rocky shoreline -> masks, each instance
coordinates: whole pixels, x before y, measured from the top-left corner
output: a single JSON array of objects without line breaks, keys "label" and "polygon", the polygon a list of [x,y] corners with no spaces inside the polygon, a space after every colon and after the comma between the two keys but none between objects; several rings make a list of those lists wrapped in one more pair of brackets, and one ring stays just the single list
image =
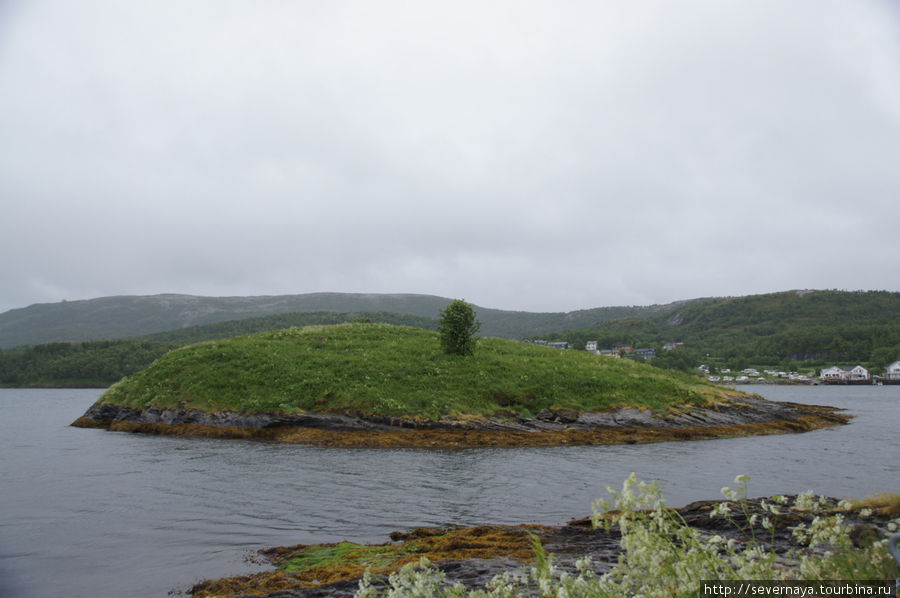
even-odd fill
[{"label": "rocky shoreline", "polygon": [[[259,551],[259,561],[275,566],[276,570],[243,576],[200,582],[188,592],[195,598],[229,597],[284,598],[341,598],[353,596],[367,567],[373,573],[378,584],[386,584],[387,576],[407,563],[418,563],[423,556],[443,573],[449,586],[459,583],[471,590],[482,588],[495,576],[506,573],[527,575],[535,557],[533,539],[537,539],[559,570],[576,575],[576,560],[589,557],[594,574],[601,575],[616,567],[622,553],[621,534],[614,524],[609,530],[593,526],[589,517],[558,526],[522,525],[483,525],[467,528],[419,528],[390,534],[391,542],[377,545],[357,545],[348,542],[271,548]],[[694,528],[707,537],[715,535],[743,544],[754,541],[765,551],[773,550],[780,557],[801,547],[791,530],[799,524],[809,525],[818,514],[807,508],[787,506],[777,516],[770,513],[765,503],[771,499],[743,499],[740,505],[732,501],[711,500],[695,502],[673,511],[684,525]],[[870,509],[871,514],[860,508],[840,509],[836,498],[819,497],[830,506],[824,514],[838,514],[851,529],[850,537],[854,546],[860,547],[890,535],[889,523],[898,513]],[[713,510],[722,502],[728,503],[732,514],[727,518],[713,518]],[[771,520],[770,530],[764,528],[764,517]],[[793,504],[797,496],[783,498]]]},{"label": "rocky shoreline", "polygon": [[564,409],[540,411],[534,418],[443,418],[436,420],[390,417],[351,412],[282,414],[268,413],[245,415],[228,411],[209,412],[183,407],[176,409],[149,408],[144,410],[98,402],[71,425],[81,427],[154,434],[251,439],[325,446],[454,448],[488,446],[530,446],[634,443],[808,431],[847,423],[850,417],[837,408],[768,401],[758,396],[741,396],[726,404],[709,407],[683,406],[662,414],[631,408],[622,408],[604,412],[576,412]]}]

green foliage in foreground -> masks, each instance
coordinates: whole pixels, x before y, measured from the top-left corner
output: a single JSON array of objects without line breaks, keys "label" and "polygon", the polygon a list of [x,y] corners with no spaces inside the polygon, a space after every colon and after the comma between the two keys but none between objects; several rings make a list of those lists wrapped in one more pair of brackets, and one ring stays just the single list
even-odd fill
[{"label": "green foliage in foreground", "polygon": [[632,406],[663,410],[674,404],[702,404],[724,398],[727,391],[690,376],[624,360],[616,360],[581,352],[565,351],[499,339],[481,339],[476,355],[463,357],[442,352],[438,333],[410,327],[356,323],[333,326],[317,326],[268,332],[193,345],[169,352],[150,367],[111,387],[99,401],[142,408],[186,406],[203,410],[232,410],[244,413],[357,410],[366,413],[393,416],[416,416],[435,419],[445,415],[533,415],[545,408],[564,408],[580,411],[601,411],[617,406]]},{"label": "green foliage in foreground", "polygon": [[[808,491],[793,499],[774,497],[761,503],[767,515],[750,515],[746,495],[748,476],[737,476],[738,489],[723,488],[726,500],[711,512],[711,517],[724,519],[733,526],[734,535],[709,535],[685,524],[674,511],[667,509],[657,485],[639,482],[633,473],[619,492],[608,488],[614,500],[596,502],[593,518],[595,525],[618,526],[623,552],[616,567],[604,576],[594,573],[589,557],[578,560],[574,574],[557,568],[535,538],[535,564],[528,575],[502,574],[491,580],[484,589],[469,589],[459,584],[450,586],[441,571],[431,567],[427,561],[409,564],[389,577],[387,587],[366,573],[354,598],[459,597],[474,598],[536,596],[544,598],[620,598],[636,596],[651,598],[703,597],[705,580],[891,580],[900,573],[888,550],[886,537],[858,546],[851,539],[852,529],[840,511],[851,507],[846,503],[834,505]],[[801,546],[780,555],[751,529],[757,523],[774,535],[774,520],[793,507],[816,515],[810,524],[798,524],[791,533]],[[889,531],[897,532],[900,518],[886,524]],[[743,512],[732,514],[732,507]]]}]

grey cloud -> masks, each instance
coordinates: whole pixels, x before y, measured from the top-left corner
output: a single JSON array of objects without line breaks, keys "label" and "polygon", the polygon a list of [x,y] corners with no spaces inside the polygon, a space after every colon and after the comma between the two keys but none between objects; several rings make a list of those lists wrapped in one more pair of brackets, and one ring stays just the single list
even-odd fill
[{"label": "grey cloud", "polygon": [[0,99],[0,252],[0,308],[106,294],[173,292],[248,294],[336,291],[437,293],[506,309],[565,310],[602,305],[662,302],[703,295],[734,295],[802,287],[899,289],[874,266],[900,248],[888,221],[900,217],[895,156],[900,155],[900,21],[892,2],[870,1],[842,4],[693,0],[687,2],[393,3],[102,2],[14,2],[1,14],[0,75],[6,92]]}]

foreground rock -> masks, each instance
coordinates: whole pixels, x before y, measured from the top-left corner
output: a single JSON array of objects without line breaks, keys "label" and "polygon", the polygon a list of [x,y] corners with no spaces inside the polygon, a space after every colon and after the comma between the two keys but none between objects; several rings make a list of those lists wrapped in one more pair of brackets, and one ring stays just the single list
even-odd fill
[{"label": "foreground rock", "polygon": [[[348,543],[279,547],[260,551],[261,558],[280,569],[252,575],[201,582],[189,591],[196,598],[222,597],[295,598],[341,598],[353,595],[366,568],[384,583],[388,575],[408,563],[418,563],[423,556],[444,573],[450,586],[459,583],[470,589],[483,588],[493,577],[506,572],[519,575],[528,573],[534,557],[533,538],[537,538],[558,568],[576,574],[576,559],[590,557],[593,570],[600,575],[616,567],[621,552],[620,535],[616,527],[594,529],[589,519],[580,519],[561,526],[520,525],[516,526],[486,525],[468,528],[422,528],[391,534],[391,543],[376,545],[360,545]],[[743,544],[755,538],[761,548],[782,555],[799,546],[791,531],[798,524],[810,524],[816,514],[805,508],[785,507],[779,515],[773,515],[764,508],[762,499],[750,499],[739,505],[731,501],[732,514],[728,519],[711,517],[712,510],[723,501],[699,501],[676,510],[683,523],[709,536],[717,535]],[[840,513],[853,528],[851,536],[855,546],[862,546],[889,535],[888,523],[897,513],[880,512],[864,513],[858,507],[843,511],[833,507],[832,513]],[[763,517],[771,518],[772,530],[763,529]],[[823,499],[834,506],[839,501]],[[790,503],[797,497],[786,497]]]},{"label": "foreground rock", "polygon": [[620,444],[800,432],[847,423],[850,417],[836,408],[774,402],[747,395],[724,405],[702,408],[694,406],[673,409],[664,415],[633,408],[599,412],[582,412],[546,409],[529,419],[470,418],[460,419],[445,417],[435,421],[347,412],[336,414],[316,413],[243,415],[229,411],[207,412],[189,408],[163,409],[153,407],[143,410],[102,403],[95,404],[72,426],[155,434],[250,439],[340,447],[412,447],[445,448]]}]

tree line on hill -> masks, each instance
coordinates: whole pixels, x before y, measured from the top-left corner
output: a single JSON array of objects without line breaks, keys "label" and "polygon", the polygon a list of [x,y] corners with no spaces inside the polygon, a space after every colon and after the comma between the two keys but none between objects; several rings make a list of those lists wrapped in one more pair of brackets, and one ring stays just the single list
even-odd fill
[{"label": "tree line on hill", "polygon": [[305,312],[273,315],[185,328],[128,339],[76,342],[72,343],[54,342],[0,351],[0,386],[13,387],[104,387],[147,367],[155,360],[170,350],[187,344],[297,326],[328,325],[357,321],[366,321],[411,326],[434,330],[438,325],[437,319],[381,312],[342,313],[326,312]]},{"label": "tree line on hill", "polygon": [[89,341],[77,343],[48,343],[19,349],[0,352],[0,385],[10,387],[106,387],[124,377],[146,368],[156,359],[178,345],[173,343],[150,342],[133,340],[111,340],[107,341]]},{"label": "tree line on hill", "polygon": [[[639,319],[628,319],[603,323],[589,329],[564,332],[549,336],[550,340],[565,340],[576,348],[583,348],[587,340],[597,340],[600,349],[618,343],[629,343],[635,346],[657,348],[657,357],[651,361],[656,366],[688,371],[708,361],[735,370],[758,365],[778,365],[787,371],[831,365],[835,363],[862,364],[875,371],[900,358],[900,294],[884,292],[858,292],[817,291],[782,293],[696,303],[663,315]],[[670,351],[660,350],[665,342],[683,342],[685,347]]]}]

